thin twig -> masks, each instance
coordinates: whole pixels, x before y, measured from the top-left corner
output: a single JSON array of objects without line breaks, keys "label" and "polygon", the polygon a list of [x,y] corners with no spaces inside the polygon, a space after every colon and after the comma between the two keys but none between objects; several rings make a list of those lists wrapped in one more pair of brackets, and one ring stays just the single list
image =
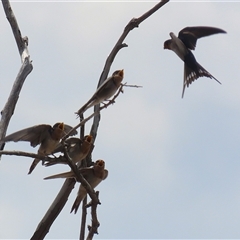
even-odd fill
[{"label": "thin twig", "polygon": [[47,161],[51,161],[52,159],[51,157],[39,155],[37,154],[31,153],[20,151],[12,151],[0,150],[0,155],[10,155],[23,156],[27,157],[40,159],[44,161],[46,160]]},{"label": "thin twig", "polygon": [[121,84],[125,87],[131,87],[138,88],[142,88],[144,86],[134,85],[128,85],[126,82],[125,84]]}]

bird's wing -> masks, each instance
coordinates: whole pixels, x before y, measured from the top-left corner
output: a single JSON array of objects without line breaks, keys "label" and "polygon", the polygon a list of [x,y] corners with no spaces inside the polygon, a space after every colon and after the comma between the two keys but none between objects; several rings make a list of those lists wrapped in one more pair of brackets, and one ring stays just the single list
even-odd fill
[{"label": "bird's wing", "polygon": [[[73,138],[69,138],[65,140],[66,145],[67,143],[67,148],[71,147],[71,145],[75,144],[79,144],[83,141],[82,140],[78,138],[72,137]],[[59,143],[53,152],[54,153],[61,152],[65,151],[63,149],[63,145],[60,143]]]},{"label": "bird's wing", "polygon": [[102,180],[105,180],[108,176],[108,170],[105,169],[104,172],[104,176]]},{"label": "bird's wing", "polygon": [[225,33],[227,32],[219,28],[202,26],[198,26],[196,27],[187,27],[183,29],[179,32],[178,37],[186,46],[188,48],[192,50],[194,50],[196,46],[197,39],[214,34],[221,33]]},{"label": "bird's wing", "polygon": [[24,129],[21,130],[11,134],[2,139],[1,141],[4,142],[15,141],[13,142],[24,141],[29,141],[33,147],[34,147],[41,143],[45,137],[46,138],[49,135],[52,128],[50,125],[44,124],[40,124],[42,125],[38,125]]},{"label": "bird's wing", "polygon": [[[64,129],[63,136],[62,137],[70,131],[73,127],[70,126],[66,124],[64,124]],[[70,136],[76,135],[77,134],[77,130],[73,130],[75,131],[71,132]]]}]

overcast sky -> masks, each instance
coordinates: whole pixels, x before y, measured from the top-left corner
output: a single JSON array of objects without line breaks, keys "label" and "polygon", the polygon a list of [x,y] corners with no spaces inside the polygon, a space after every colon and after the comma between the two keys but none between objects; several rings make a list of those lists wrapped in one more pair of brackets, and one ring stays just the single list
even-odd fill
[{"label": "overcast sky", "polygon": [[[100,223],[98,239],[111,239],[210,238],[240,238],[240,106],[239,42],[240,2],[220,1],[171,1],[130,33],[125,41],[129,46],[119,52],[112,66],[109,74],[118,69],[125,69],[124,83],[142,85],[143,88],[126,88],[113,105],[103,111],[92,160],[104,159],[109,173],[108,178],[99,185],[101,204],[98,208],[98,216]],[[91,3],[79,2],[15,2],[11,4],[23,36],[29,37],[29,50],[34,69],[25,82],[7,132],[8,134],[21,129],[43,123],[52,124],[61,121],[74,126],[79,122],[74,114],[91,96],[95,90],[106,59],[130,19],[140,16],[154,6],[156,2],[142,2],[106,3],[96,1]],[[64,179],[42,180],[46,176],[68,170],[68,166],[42,167],[40,163],[30,176],[26,174],[33,159],[24,157],[10,156],[2,156],[0,163],[0,238],[29,239],[63,184]],[[194,52],[197,61],[222,83],[222,86],[210,78],[200,78],[187,88],[183,100],[181,96],[183,83],[183,63],[174,52],[163,49],[163,44],[171,32],[177,33],[186,26],[214,26],[226,30],[228,34],[219,34],[200,39]],[[0,108],[3,108],[21,65],[19,54],[12,32],[1,5],[0,7],[0,27],[1,31],[0,46],[1,57],[0,64]],[[79,188],[76,184],[67,203],[47,235],[47,239],[77,239],[79,234],[81,207],[76,215],[69,213]],[[36,153],[38,148],[31,148],[28,142],[7,143],[5,150],[20,150]],[[90,132],[91,121],[86,124],[86,134]],[[88,109],[87,114],[91,114],[92,109]],[[91,223],[90,217],[87,224]]]}]

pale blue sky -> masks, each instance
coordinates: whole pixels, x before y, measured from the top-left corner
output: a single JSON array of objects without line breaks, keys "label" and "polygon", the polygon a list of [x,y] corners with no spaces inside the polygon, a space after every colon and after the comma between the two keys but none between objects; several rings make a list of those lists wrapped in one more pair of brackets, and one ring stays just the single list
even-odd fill
[{"label": "pale blue sky", "polygon": [[[110,73],[118,69],[125,69],[124,83],[143,85],[143,89],[125,88],[124,94],[120,95],[114,105],[103,111],[92,160],[104,159],[110,176],[99,185],[101,204],[98,208],[98,215],[101,225],[96,239],[151,238],[240,238],[240,180],[239,176],[240,168],[240,98],[239,49],[240,35],[239,27],[240,17],[240,2],[183,2],[171,1],[130,33],[125,42],[130,47],[120,50],[112,67]],[[27,127],[42,123],[52,124],[62,121],[75,126],[78,122],[74,114],[94,92],[106,58],[115,44],[127,23],[134,17],[138,17],[154,6],[157,2],[93,3],[73,2],[69,3],[23,2],[11,2],[12,7],[17,19],[23,36],[27,35],[29,39],[29,50],[34,68],[25,83],[13,117],[9,125],[8,133]],[[14,156],[2,156],[0,164],[0,238],[29,239],[58,192],[64,180],[42,180],[46,176],[68,170],[68,166],[58,166],[46,168],[39,165],[30,176],[26,174],[33,159]],[[169,31],[177,34],[185,26],[214,26],[226,30],[228,34],[220,34],[200,39],[194,53],[197,61],[223,84],[207,78],[200,78],[186,89],[184,99],[181,99],[183,80],[183,62],[171,51],[163,50],[163,42],[169,38]],[[1,75],[1,85],[0,103],[3,108],[21,64],[15,41],[11,29],[0,5],[1,53],[0,67]],[[77,239],[79,235],[80,210],[76,215],[69,213],[77,192],[78,186],[76,186],[63,210],[50,229],[47,239]],[[5,148],[34,152],[38,151],[26,143],[8,143]],[[87,134],[91,126],[90,121],[86,126]]]}]

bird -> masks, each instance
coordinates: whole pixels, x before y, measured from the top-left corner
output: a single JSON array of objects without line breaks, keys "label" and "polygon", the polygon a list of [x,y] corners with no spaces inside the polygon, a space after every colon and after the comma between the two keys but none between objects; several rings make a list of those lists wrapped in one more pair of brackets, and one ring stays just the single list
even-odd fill
[{"label": "bird", "polygon": [[197,39],[214,34],[221,33],[225,33],[227,32],[219,28],[204,26],[197,26],[193,27],[185,27],[178,33],[178,37],[171,31],[170,34],[171,39],[164,41],[164,49],[168,49],[174,51],[184,63],[184,81],[183,85],[182,98],[183,98],[186,85],[188,87],[192,82],[200,77],[204,76],[215,80],[221,84],[217,79],[213,76],[197,62],[191,50],[195,50]]},{"label": "bird", "polygon": [[[79,169],[79,171],[88,182],[93,189],[98,185],[101,181],[106,179],[108,175],[108,170],[105,169],[105,161],[100,159],[94,163],[93,167],[88,167]],[[80,185],[77,196],[75,200],[71,209],[71,212],[75,211],[73,212],[76,214],[81,202],[85,197],[87,193],[86,189],[84,188],[82,184],[80,184]],[[75,178],[74,172],[70,171],[71,172],[66,172],[54,175],[44,178],[44,180],[50,179],[61,178]]]},{"label": "bird", "polygon": [[[93,145],[93,138],[91,135],[87,135],[81,140],[82,139],[71,137],[73,138],[68,138],[65,142],[68,154],[72,161],[75,164],[85,159],[88,154],[90,150]],[[45,166],[51,166],[55,164],[62,163],[66,164],[67,162],[60,161],[57,159],[53,159],[45,164]],[[64,152],[64,147],[60,142],[58,145],[52,153],[63,152]]]},{"label": "bird", "polygon": [[[46,156],[52,153],[58,144],[61,138],[72,129],[72,127],[63,123],[64,122],[58,122],[52,126],[47,124],[43,124],[37,125],[27,128],[21,130],[11,134],[2,139],[1,142],[7,142],[12,141],[16,142],[21,141],[29,141],[31,146],[35,147],[38,145],[40,145],[38,150],[38,154],[42,156]],[[32,163],[29,170],[28,174],[32,174],[31,173],[39,162],[41,160],[36,158],[35,158]],[[76,135],[78,131],[74,130],[70,135]]]},{"label": "bird", "polygon": [[124,71],[123,69],[121,70],[117,70],[113,73],[111,77],[107,78],[97,89],[96,91],[90,99],[75,113],[79,115],[81,114],[89,108],[98,104],[99,104],[104,101],[109,99],[109,98],[113,96],[120,86],[124,76]]}]

